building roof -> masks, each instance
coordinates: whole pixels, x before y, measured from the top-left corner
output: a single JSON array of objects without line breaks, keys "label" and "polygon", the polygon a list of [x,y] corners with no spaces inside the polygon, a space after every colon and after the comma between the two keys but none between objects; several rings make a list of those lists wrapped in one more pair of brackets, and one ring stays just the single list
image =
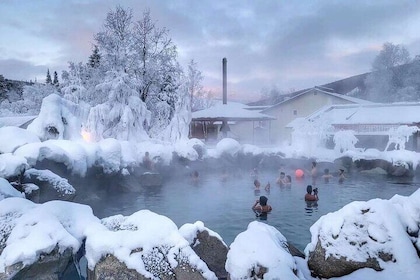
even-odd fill
[{"label": "building roof", "polygon": [[380,103],[364,104],[357,104],[335,105],[328,106],[314,113],[306,118],[307,120],[312,121],[320,118],[328,120],[332,124],[353,124],[351,125],[360,124],[388,124],[403,125],[420,124],[420,102],[413,103],[409,103],[396,103],[384,104]]},{"label": "building roof", "polygon": [[271,116],[263,114],[259,112],[254,110],[250,110],[248,105],[235,102],[229,102],[226,104],[217,104],[209,108],[203,110],[197,111],[192,113],[192,120],[195,121],[247,121],[274,120],[275,118]]},{"label": "building roof", "polygon": [[358,104],[373,104],[373,102],[353,97],[340,94],[334,92],[330,92],[327,88],[324,88],[314,87],[300,93],[288,99],[278,103],[260,112],[264,112],[276,107],[280,106],[293,100],[297,98],[305,95],[311,92],[315,91],[332,96]]}]

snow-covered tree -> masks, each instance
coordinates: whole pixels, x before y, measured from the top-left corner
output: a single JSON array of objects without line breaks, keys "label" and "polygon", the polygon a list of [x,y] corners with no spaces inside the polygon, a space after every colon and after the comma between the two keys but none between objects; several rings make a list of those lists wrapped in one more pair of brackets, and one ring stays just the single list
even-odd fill
[{"label": "snow-covered tree", "polygon": [[59,87],[58,75],[56,71],[54,71],[54,75],[52,83],[54,86]]},{"label": "snow-covered tree", "polygon": [[394,144],[395,145],[395,149],[401,150],[405,150],[405,145],[408,141],[410,136],[419,131],[420,131],[420,129],[416,126],[411,126],[403,125],[396,128],[391,128],[388,133],[389,135],[389,140],[385,149],[386,152],[390,146],[390,145]]},{"label": "snow-covered tree", "polygon": [[334,150],[340,153],[351,150],[355,150],[355,145],[358,141],[357,137],[355,136],[355,132],[351,130],[342,130],[334,133],[333,142],[334,140],[335,146]]},{"label": "snow-covered tree", "polygon": [[52,81],[49,69],[47,69],[46,80],[46,82],[45,82],[48,86],[48,84],[52,84]]},{"label": "snow-covered tree", "polygon": [[395,45],[389,42],[384,43],[381,51],[375,58],[372,65],[372,70],[375,71],[390,69],[396,66],[406,64],[410,62],[410,55],[407,49],[402,45]]},{"label": "snow-covered tree", "polygon": [[132,81],[126,73],[122,72],[108,72],[108,76],[106,81],[98,86],[102,92],[108,92],[108,101],[91,108],[86,125],[86,129],[90,132],[95,140],[100,140],[106,138],[113,138],[121,140],[136,141],[141,141],[150,138],[144,128],[150,123],[150,113],[147,109],[145,103],[140,99]]},{"label": "snow-covered tree", "polygon": [[89,58],[88,65],[93,68],[98,68],[100,65],[101,56],[97,45],[94,45],[94,47],[91,56]]}]

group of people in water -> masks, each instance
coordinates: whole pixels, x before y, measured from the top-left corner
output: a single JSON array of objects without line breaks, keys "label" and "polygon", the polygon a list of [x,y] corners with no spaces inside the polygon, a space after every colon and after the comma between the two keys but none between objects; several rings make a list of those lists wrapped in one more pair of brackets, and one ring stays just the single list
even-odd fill
[{"label": "group of people in water", "polygon": [[[319,177],[323,179],[324,183],[329,183],[334,177],[330,172],[328,168],[324,168],[324,172],[320,177],[317,169],[317,164],[314,160],[312,163],[311,170],[307,173],[310,173],[312,181],[312,185],[307,185],[306,192],[304,199],[307,204],[313,205],[317,205],[317,201],[319,200],[318,192],[318,188],[314,187]],[[257,217],[264,217],[266,220],[266,214],[272,211],[272,207],[268,203],[268,198],[263,195],[257,199],[251,209],[256,213]],[[276,183],[280,186],[290,186],[292,182],[292,179],[290,175],[286,175],[285,172],[281,171],[279,176],[276,180]],[[255,196],[260,194],[261,183],[256,177],[254,180],[254,185],[255,187],[254,192]],[[346,178],[344,174],[344,169],[339,169],[338,176],[338,183],[343,183]],[[299,169],[300,172],[295,173],[297,179],[302,179],[304,176],[304,171]],[[268,195],[270,189],[270,183],[268,182],[264,189]],[[250,173],[254,176],[258,175],[258,171],[256,168]]]}]

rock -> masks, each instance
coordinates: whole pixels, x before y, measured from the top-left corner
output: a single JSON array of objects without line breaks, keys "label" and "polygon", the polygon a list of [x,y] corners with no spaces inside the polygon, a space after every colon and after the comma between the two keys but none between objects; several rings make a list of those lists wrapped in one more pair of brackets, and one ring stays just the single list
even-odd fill
[{"label": "rock", "polygon": [[205,231],[198,232],[197,236],[192,245],[192,248],[197,255],[206,263],[210,270],[214,272],[218,278],[226,278],[228,273],[225,268],[226,258],[227,260],[228,247],[220,240],[217,237],[211,236],[207,230],[203,230]]},{"label": "rock", "polygon": [[144,187],[148,187],[161,186],[162,184],[162,178],[160,174],[158,173],[146,172],[141,175],[140,176],[140,184]]},{"label": "rock", "polygon": [[[108,255],[97,263],[93,271],[89,270],[88,273],[88,280],[98,280],[102,279],[113,280],[130,280],[134,279],[139,280],[146,280],[151,279],[143,275],[134,269],[129,269],[124,263],[119,261],[114,255]],[[172,270],[166,270],[162,267],[162,272],[158,275],[154,276],[164,280],[186,279],[191,280],[203,280],[205,279],[198,270],[193,269],[188,263],[182,261]],[[167,268],[167,265],[161,266]]]},{"label": "rock", "polygon": [[71,248],[68,248],[61,253],[59,251],[57,246],[51,253],[47,254],[41,254],[38,260],[34,263],[28,266],[24,266],[21,262],[5,267],[5,272],[0,274],[0,279],[12,279],[17,280],[21,279],[30,280],[56,280],[60,279],[61,275],[72,260],[73,256]]},{"label": "rock", "polygon": [[295,257],[305,258],[305,254],[302,252],[289,242],[287,242],[288,248],[291,255]]},{"label": "rock", "polygon": [[371,268],[377,271],[381,271],[382,269],[379,265],[378,261],[373,258],[368,258],[366,262],[359,262],[348,260],[344,257],[336,258],[330,255],[331,256],[326,257],[325,249],[321,245],[319,239],[314,251],[310,252],[308,260],[308,266],[312,274],[318,277],[325,278],[340,277],[351,273],[359,269],[364,268]]}]

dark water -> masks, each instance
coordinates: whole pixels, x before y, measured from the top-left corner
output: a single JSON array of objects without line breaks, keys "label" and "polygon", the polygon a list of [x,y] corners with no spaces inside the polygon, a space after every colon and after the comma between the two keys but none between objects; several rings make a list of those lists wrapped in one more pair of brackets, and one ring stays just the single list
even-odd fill
[{"label": "dark water", "polygon": [[[205,174],[201,172],[199,183],[192,183],[188,176],[179,176],[170,180],[160,187],[142,188],[137,177],[133,176],[116,179],[100,179],[72,182],[79,194],[76,198],[76,202],[87,204],[93,208],[95,215],[101,218],[117,214],[128,215],[142,209],[147,209],[170,218],[179,226],[185,223],[193,223],[198,220],[203,221],[206,226],[220,234],[228,246],[240,232],[245,231],[249,223],[257,219],[251,208],[256,199],[254,192],[253,179],[248,172],[230,174],[226,182],[222,182],[220,174]],[[279,174],[272,172],[264,172],[259,175],[262,186],[260,194],[268,196],[268,203],[274,208],[265,222],[275,227],[293,244],[302,251],[310,241],[309,227],[324,214],[338,210],[352,201],[364,201],[376,198],[390,199],[394,194],[410,195],[419,188],[420,184],[416,180],[406,183],[380,175],[349,176],[342,184],[338,184],[338,178],[332,178],[328,184],[319,179],[315,184],[319,189],[319,199],[317,207],[308,207],[303,198],[306,191],[306,186],[312,182],[308,179],[298,180],[294,179],[290,187],[281,187],[274,182]],[[271,182],[271,189],[268,194],[263,188],[267,182]]]}]

